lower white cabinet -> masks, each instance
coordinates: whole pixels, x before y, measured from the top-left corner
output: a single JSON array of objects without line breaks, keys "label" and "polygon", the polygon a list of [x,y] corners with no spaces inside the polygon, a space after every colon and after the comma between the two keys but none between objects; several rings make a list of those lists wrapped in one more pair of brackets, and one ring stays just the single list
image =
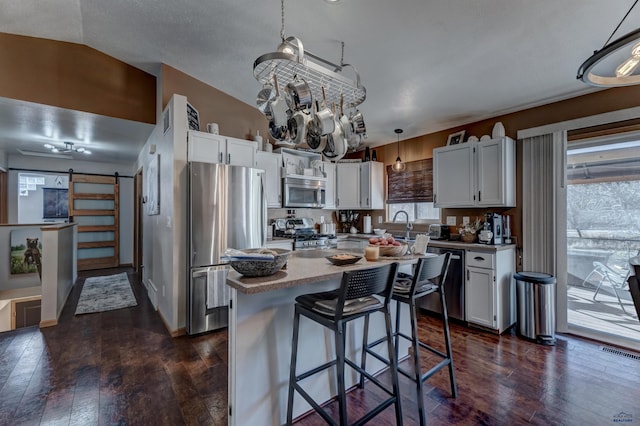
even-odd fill
[{"label": "lower white cabinet", "polygon": [[515,270],[515,248],[507,248],[494,251],[479,251],[467,250],[465,255],[466,267],[465,292],[465,312],[467,321],[472,325],[478,325],[496,332],[501,333],[515,323],[516,314],[515,309],[515,285],[513,277]]},{"label": "lower white cabinet", "polygon": [[280,175],[282,167],[282,155],[278,153],[272,153],[261,151],[256,151],[256,168],[265,170],[267,203],[267,207],[272,208],[282,208],[282,186],[281,175]]}]

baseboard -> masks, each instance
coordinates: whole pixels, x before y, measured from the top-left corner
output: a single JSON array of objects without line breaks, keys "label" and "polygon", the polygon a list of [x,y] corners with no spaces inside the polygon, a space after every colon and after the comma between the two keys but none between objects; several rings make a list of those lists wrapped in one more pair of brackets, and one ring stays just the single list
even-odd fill
[{"label": "baseboard", "polygon": [[185,335],[186,335],[186,327],[181,327],[177,329],[173,330],[169,325],[162,313],[161,310],[157,310],[158,313],[165,327],[169,333],[173,338],[178,337]]},{"label": "baseboard", "polygon": [[39,324],[39,328],[44,328],[48,327],[55,326],[58,324],[58,320],[56,319],[52,319],[54,320],[45,320],[40,322]]},{"label": "baseboard", "polygon": [[170,333],[173,338],[183,336],[187,334],[186,331],[186,327],[182,327]]}]

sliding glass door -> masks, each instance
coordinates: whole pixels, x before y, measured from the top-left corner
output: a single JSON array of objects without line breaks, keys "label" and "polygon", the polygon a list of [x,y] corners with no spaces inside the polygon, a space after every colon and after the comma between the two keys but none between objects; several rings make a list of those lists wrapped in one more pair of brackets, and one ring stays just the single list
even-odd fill
[{"label": "sliding glass door", "polygon": [[640,254],[640,134],[625,134],[595,139],[572,141],[567,144],[566,163],[566,311],[567,328],[571,332],[611,343],[636,348],[640,347],[640,324],[626,281],[631,270],[629,260]]}]

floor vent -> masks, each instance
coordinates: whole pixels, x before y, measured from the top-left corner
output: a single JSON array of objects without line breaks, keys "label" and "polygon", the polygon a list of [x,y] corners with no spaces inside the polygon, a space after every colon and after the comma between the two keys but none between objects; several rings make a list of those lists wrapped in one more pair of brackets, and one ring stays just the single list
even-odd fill
[{"label": "floor vent", "polygon": [[612,354],[624,357],[637,360],[640,360],[640,355],[633,353],[610,347],[600,346],[601,350],[607,352],[612,353]]}]

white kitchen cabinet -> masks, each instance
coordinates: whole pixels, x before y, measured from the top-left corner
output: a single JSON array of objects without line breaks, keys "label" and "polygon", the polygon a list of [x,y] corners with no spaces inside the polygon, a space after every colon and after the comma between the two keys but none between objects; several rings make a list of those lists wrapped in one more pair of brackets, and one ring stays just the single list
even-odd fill
[{"label": "white kitchen cabinet", "polygon": [[434,202],[435,206],[440,208],[453,207],[510,207],[515,206],[515,141],[506,137],[486,141],[470,142],[434,149],[433,174]]},{"label": "white kitchen cabinet", "polygon": [[337,208],[336,201],[337,196],[336,179],[336,164],[332,162],[323,161],[323,169],[326,175],[327,180],[326,184],[325,195],[325,204],[324,208],[327,209],[332,210]]},{"label": "white kitchen cabinet", "polygon": [[248,141],[209,133],[190,130],[188,133],[188,157],[190,161],[196,161],[212,163],[220,163],[234,165],[239,165],[249,167],[256,167],[256,161],[257,143],[253,141]]},{"label": "white kitchen cabinet", "polygon": [[360,209],[360,163],[336,163],[336,207],[340,209]]},{"label": "white kitchen cabinet", "polygon": [[360,209],[375,209],[380,210],[384,209],[384,165],[380,162],[365,162],[360,164]]},{"label": "white kitchen cabinet", "polygon": [[435,207],[441,208],[448,207],[471,207],[475,206],[474,191],[475,182],[474,175],[475,171],[474,150],[475,143],[465,143],[434,149],[433,152],[433,183],[434,203]]},{"label": "white kitchen cabinet", "polygon": [[515,323],[515,287],[513,277],[515,270],[515,253],[514,248],[505,248],[493,252],[466,250],[465,308],[466,320],[472,325],[478,325],[496,332],[501,333]]},{"label": "white kitchen cabinet", "polygon": [[272,208],[282,208],[282,182],[281,178],[282,162],[282,158],[281,154],[261,151],[256,151],[256,168],[265,170],[267,203],[267,207]]}]

